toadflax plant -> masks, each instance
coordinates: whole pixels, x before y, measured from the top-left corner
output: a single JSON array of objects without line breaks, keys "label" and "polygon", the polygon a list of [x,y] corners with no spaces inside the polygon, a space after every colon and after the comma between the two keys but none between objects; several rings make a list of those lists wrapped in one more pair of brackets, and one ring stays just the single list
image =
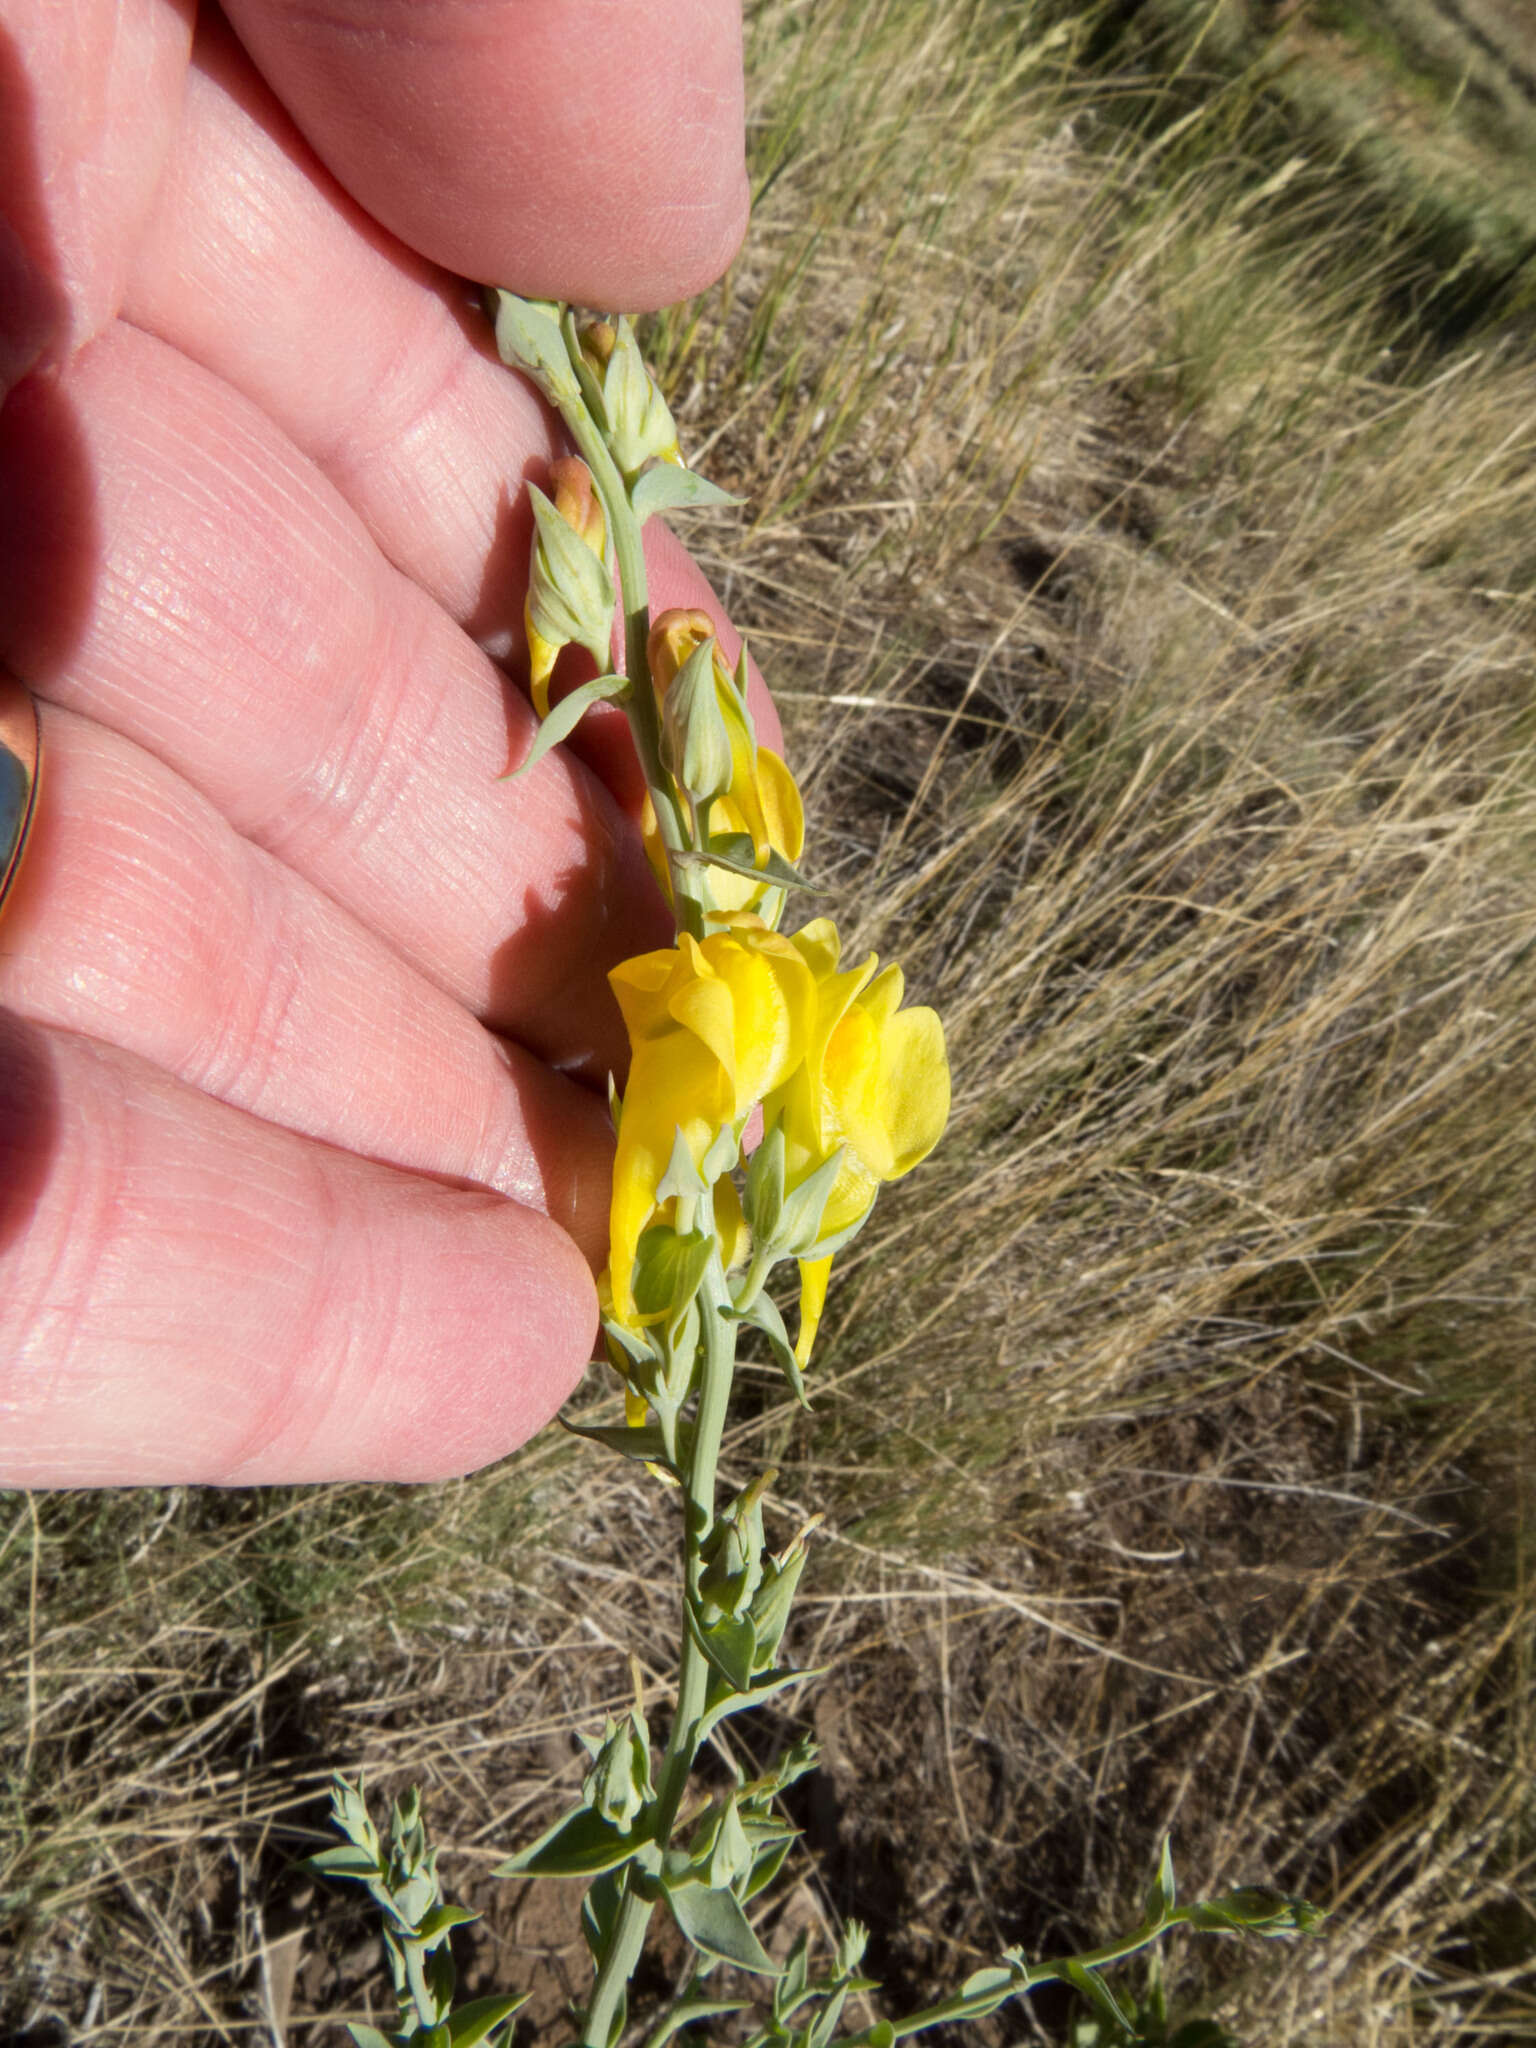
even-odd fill
[{"label": "toadflax plant", "polygon": [[[837,928],[824,916],[783,932],[786,907],[803,892],[801,796],[783,760],[758,742],[748,706],[746,654],[730,669],[704,613],[648,610],[641,531],[651,515],[725,500],[681,460],[672,417],[641,356],[630,324],[496,291],[486,295],[503,361],[529,376],[562,417],[577,452],[552,465],[553,497],[530,486],[535,534],[525,617],[538,736],[516,774],[527,774],[601,700],[624,707],[647,784],[644,845],[677,924],[674,945],[625,961],[609,975],[632,1049],[626,1088],[611,1095],[616,1136],[608,1266],[599,1283],[606,1353],[624,1388],[624,1424],[577,1431],[599,1448],[641,1460],[679,1499],[682,1525],[681,1640],[675,1702],[659,1754],[640,1706],[585,1741],[590,1760],[577,1805],[497,1875],[586,1880],[582,1924],[596,1975],[572,2037],[584,2048],[613,2048],[627,2032],[629,1987],[657,1908],[670,1914],[695,1959],[678,1997],[647,2019],[647,2048],[686,2028],[764,2048],[879,2048],[937,2025],[982,2017],[1046,1982],[1067,1982],[1089,1999],[1102,2040],[1150,2039],[1101,1974],[1175,1925],[1275,1934],[1308,1928],[1318,1916],[1301,1901],[1258,1889],[1179,1907],[1166,1846],[1139,1925],[1122,1939],[1074,1957],[1033,1963],[1013,1949],[933,2007],[841,2034],[849,1999],[879,1989],[861,1970],[866,1932],[850,1922],[831,1956],[817,1963],[804,1936],[781,1962],[764,1949],[753,1919],[796,1834],[777,1807],[783,1790],[816,1766],[814,1745],[797,1741],[764,1777],[736,1783],[680,1825],[694,1762],[723,1721],[807,1678],[779,1658],[810,1530],[774,1554],[766,1548],[762,1507],[771,1471],[722,1503],[716,1473],[742,1326],[759,1331],[801,1403],[833,1260],[866,1222],[882,1184],[912,1171],[941,1138],[951,1098],[943,1029],[932,1008],[905,1005],[902,970],[871,957],[845,964]],[[358,2048],[459,2048],[500,2038],[522,2000],[508,1995],[455,2007],[450,1930],[473,1916],[444,1902],[414,1791],[396,1806],[386,1847],[357,1788],[337,1779],[332,1816],[346,1842],[311,1859],[315,1869],[365,1885],[379,1906],[399,2004],[397,2031],[352,2026]],[[562,649],[585,647],[603,672],[550,706],[550,683]],[[798,1267],[798,1312],[793,1341],[766,1283],[778,1264]],[[721,1995],[709,1980],[722,1965],[763,1983],[761,2000]],[[609,672],[616,606],[622,606],[624,674]]]}]

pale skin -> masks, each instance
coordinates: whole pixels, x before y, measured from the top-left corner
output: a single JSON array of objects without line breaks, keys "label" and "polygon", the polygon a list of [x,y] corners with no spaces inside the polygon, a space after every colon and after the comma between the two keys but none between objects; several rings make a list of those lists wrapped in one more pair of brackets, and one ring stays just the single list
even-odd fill
[{"label": "pale skin", "polygon": [[[561,446],[529,389],[497,364],[462,277],[632,311],[699,291],[728,263],[745,225],[739,20],[734,0],[232,0],[226,18],[160,0],[0,1],[0,656],[40,699],[46,770],[29,860],[0,925],[0,1483],[26,1486],[443,1477],[510,1451],[553,1414],[592,1354],[612,1146],[601,1085],[624,1051],[606,968],[670,936],[635,833],[636,774],[617,712],[516,785],[496,780],[527,749],[534,720],[514,680],[528,534],[520,488]],[[716,605],[680,546],[649,529],[653,603]]]}]

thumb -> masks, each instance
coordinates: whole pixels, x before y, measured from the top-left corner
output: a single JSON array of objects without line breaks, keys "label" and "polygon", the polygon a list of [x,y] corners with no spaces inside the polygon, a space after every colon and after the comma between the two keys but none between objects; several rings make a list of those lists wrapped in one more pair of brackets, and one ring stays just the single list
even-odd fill
[{"label": "thumb", "polygon": [[339,0],[321,9],[300,0],[230,0],[226,10],[246,47],[319,156],[359,202],[401,240],[451,271],[534,295],[629,311],[645,310],[697,292],[721,274],[739,243],[748,213],[738,0],[537,0]]}]

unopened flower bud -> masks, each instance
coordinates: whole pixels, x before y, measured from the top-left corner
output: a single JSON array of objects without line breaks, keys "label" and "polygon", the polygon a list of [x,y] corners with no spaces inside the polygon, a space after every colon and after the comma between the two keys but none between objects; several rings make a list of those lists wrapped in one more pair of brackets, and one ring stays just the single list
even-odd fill
[{"label": "unopened flower bud", "polygon": [[698,646],[666,689],[662,704],[662,759],[672,778],[695,806],[725,794],[733,784],[734,762],[730,736],[721,713],[714,672],[715,645],[713,637]]},{"label": "unopened flower bud", "polygon": [[702,1599],[723,1614],[734,1616],[746,1610],[762,1581],[764,1540],[761,1500],[776,1474],[760,1474],[721,1514],[703,1548],[704,1569],[699,1582]]},{"label": "unopened flower bud", "polygon": [[531,484],[529,492],[535,519],[535,533],[525,614],[533,701],[540,718],[547,716],[549,683],[560,650],[571,643],[587,648],[601,671],[609,666],[615,594],[605,557],[606,531],[602,506],[586,464],[574,456],[551,464],[554,500]]},{"label": "unopened flower bud", "polygon": [[784,1206],[786,1146],[781,1124],[776,1120],[765,1132],[748,1164],[745,1181],[744,1213],[754,1240],[767,1247],[774,1248]]},{"label": "unopened flower bud", "polygon": [[765,1670],[773,1664],[789,1618],[792,1605],[806,1559],[808,1538],[823,1518],[817,1514],[794,1538],[782,1553],[764,1560],[761,1582],[751,1601],[750,1612],[756,1636],[758,1670]]},{"label": "unopened flower bud", "polygon": [[612,455],[627,479],[633,477],[650,458],[680,464],[677,431],[668,407],[645,364],[629,320],[622,317],[615,322],[601,320],[588,323],[579,332],[582,382],[590,403],[597,395]]},{"label": "unopened flower bud", "polygon": [[1270,1937],[1314,1931],[1327,1915],[1304,1899],[1265,1887],[1242,1887],[1215,1900],[1202,1902],[1188,1909],[1189,1925],[1204,1929],[1232,1928]]},{"label": "unopened flower bud", "polygon": [[648,1732],[633,1712],[620,1724],[608,1719],[601,1742],[582,1738],[593,1762],[582,1783],[583,1801],[620,1832],[627,1834],[644,1807],[653,1798]]},{"label": "unopened flower bud", "polygon": [[671,607],[661,612],[651,626],[647,646],[648,663],[658,702],[662,703],[672,682],[698,649],[715,638],[715,625],[708,613],[698,608]]},{"label": "unopened flower bud", "polygon": [[733,1793],[718,1807],[706,1814],[692,1841],[690,1860],[711,1890],[728,1890],[751,1871],[754,1853],[738,1810],[736,1797]]}]

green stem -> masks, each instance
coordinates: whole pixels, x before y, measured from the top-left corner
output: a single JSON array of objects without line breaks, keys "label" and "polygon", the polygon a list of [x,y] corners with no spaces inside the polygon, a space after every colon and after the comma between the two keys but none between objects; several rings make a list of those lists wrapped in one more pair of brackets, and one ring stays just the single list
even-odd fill
[{"label": "green stem", "polygon": [[[1008,1996],[1022,1995],[1048,1983],[1068,1981],[1066,1974],[1069,1963],[1090,1971],[1127,1958],[1148,1947],[1171,1927],[1182,1923],[1186,1916],[1181,1908],[1153,1928],[1145,1925],[1132,1935],[1075,1956],[1037,1965],[1024,1965],[1018,1982]],[[980,1992],[970,1999],[961,1994],[924,2009],[893,2025],[893,2039],[904,2038],[948,2021],[980,2017],[997,2009],[997,1992]]]},{"label": "green stem", "polygon": [[[713,1526],[718,1458],[734,1375],[735,1327],[719,1312],[731,1302],[723,1272],[717,1259],[701,1290],[702,1363],[699,1400],[684,1488],[684,1569],[688,1601],[695,1600],[702,1567],[701,1549]],[[710,1667],[685,1620],[675,1713],[657,1784],[654,1842],[665,1854],[698,1749],[697,1729],[705,1707]],[[584,2048],[606,2048],[620,2000],[641,1955],[654,1901],[639,1896],[632,1886],[632,1865],[613,1930],[599,1967],[581,2038]]]},{"label": "green stem", "polygon": [[437,2002],[427,1983],[425,1972],[426,1947],[422,1942],[406,1937],[401,1945],[409,1989],[420,2027],[434,2027],[440,2018]]}]

